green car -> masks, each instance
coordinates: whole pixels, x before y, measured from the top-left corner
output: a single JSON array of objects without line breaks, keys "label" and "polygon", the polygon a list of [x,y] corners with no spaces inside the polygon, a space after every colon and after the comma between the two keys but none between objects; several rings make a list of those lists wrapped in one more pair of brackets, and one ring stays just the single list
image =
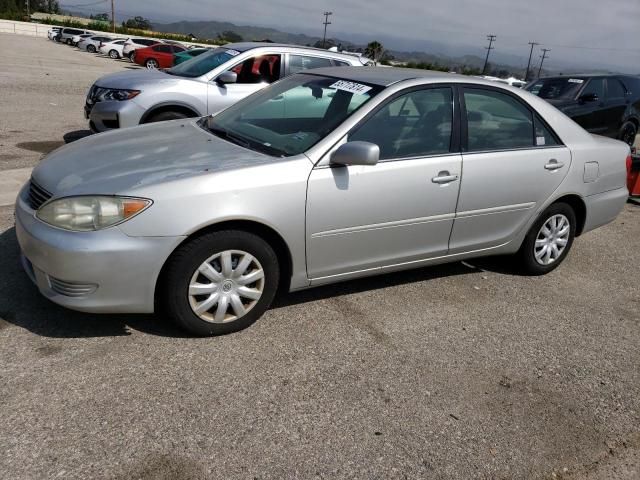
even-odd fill
[{"label": "green car", "polygon": [[177,65],[197,56],[210,50],[210,48],[193,48],[180,53],[174,54],[174,61],[173,66]]}]

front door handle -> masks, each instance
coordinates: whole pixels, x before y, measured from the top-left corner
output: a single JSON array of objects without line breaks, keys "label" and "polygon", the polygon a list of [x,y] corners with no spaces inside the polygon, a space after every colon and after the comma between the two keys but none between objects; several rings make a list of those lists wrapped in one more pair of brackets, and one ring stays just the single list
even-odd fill
[{"label": "front door handle", "polygon": [[557,170],[563,167],[565,163],[559,162],[555,159],[551,159],[547,164],[545,164],[544,168],[551,171]]},{"label": "front door handle", "polygon": [[450,172],[446,171],[440,171],[437,176],[432,178],[432,182],[438,184],[447,184],[452,182],[458,179],[458,175],[456,174],[450,174]]}]

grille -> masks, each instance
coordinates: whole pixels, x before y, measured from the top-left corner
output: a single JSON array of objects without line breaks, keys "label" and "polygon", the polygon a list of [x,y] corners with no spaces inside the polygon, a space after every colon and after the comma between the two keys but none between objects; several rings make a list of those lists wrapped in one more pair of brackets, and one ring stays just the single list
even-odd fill
[{"label": "grille", "polygon": [[32,178],[30,182],[28,197],[28,201],[30,206],[34,211],[40,208],[40,206],[51,198],[52,194],[47,191],[43,188],[38,185]]},{"label": "grille", "polygon": [[72,297],[81,297],[93,293],[97,289],[97,285],[71,282],[65,281],[49,276],[49,281],[52,290],[61,295]]}]

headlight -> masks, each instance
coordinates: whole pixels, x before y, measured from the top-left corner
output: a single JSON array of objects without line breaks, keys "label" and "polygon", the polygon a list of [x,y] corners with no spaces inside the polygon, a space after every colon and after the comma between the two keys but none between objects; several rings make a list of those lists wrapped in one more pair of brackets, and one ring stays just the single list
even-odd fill
[{"label": "headlight", "polygon": [[124,197],[100,196],[80,196],[57,199],[50,202],[41,207],[36,214],[39,219],[48,224],[62,229],[74,231],[94,231],[118,224],[138,214],[151,205],[152,201],[148,199]]},{"label": "headlight", "polygon": [[132,99],[140,93],[140,90],[113,89],[101,88],[96,97],[96,101],[120,101]]}]

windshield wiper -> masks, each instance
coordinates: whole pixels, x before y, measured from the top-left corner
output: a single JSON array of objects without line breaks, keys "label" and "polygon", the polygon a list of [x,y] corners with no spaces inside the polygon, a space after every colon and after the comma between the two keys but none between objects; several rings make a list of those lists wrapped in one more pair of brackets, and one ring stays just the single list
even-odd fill
[{"label": "windshield wiper", "polygon": [[217,125],[213,122],[211,117],[207,117],[207,129],[212,133],[219,137],[227,140],[233,143],[248,149],[261,152],[273,156],[281,157],[286,156],[287,152],[263,143],[242,136],[235,133],[232,133],[225,129]]}]

